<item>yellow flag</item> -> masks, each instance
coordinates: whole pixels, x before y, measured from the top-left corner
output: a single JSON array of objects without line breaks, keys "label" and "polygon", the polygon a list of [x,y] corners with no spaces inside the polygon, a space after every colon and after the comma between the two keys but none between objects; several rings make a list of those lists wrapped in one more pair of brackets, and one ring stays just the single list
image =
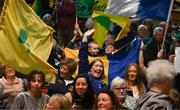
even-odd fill
[{"label": "yellow flag", "polygon": [[46,81],[50,82],[54,82],[55,80],[55,76],[54,72],[55,70],[51,65],[46,62],[48,58],[53,45],[53,35],[54,30],[45,24],[34,12],[25,2],[24,0],[4,0],[4,4],[0,18],[0,61],[22,73],[26,74],[33,70],[37,70],[42,71],[45,73],[46,77]]}]

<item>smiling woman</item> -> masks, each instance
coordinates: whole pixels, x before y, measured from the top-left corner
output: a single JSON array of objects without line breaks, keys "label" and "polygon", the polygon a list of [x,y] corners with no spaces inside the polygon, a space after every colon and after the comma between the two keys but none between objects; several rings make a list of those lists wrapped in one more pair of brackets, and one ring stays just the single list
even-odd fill
[{"label": "smiling woman", "polygon": [[96,105],[98,110],[106,110],[117,109],[121,109],[122,107],[119,103],[117,98],[115,94],[112,92],[114,91],[108,90],[104,91],[101,91],[98,96],[97,103]]},{"label": "smiling woman", "polygon": [[[71,99],[73,105],[72,108],[75,109],[92,109],[92,107],[95,101],[94,93],[93,92],[89,78],[85,75],[80,75],[76,77],[74,81],[74,88],[72,93],[70,93],[69,98],[70,99]],[[67,97],[68,92],[66,95]]]},{"label": "smiling woman", "polygon": [[[127,91],[131,91],[133,97],[137,100],[140,96],[144,94],[146,89],[145,90],[145,86],[142,79],[142,74],[140,72],[138,64],[134,63],[130,63],[132,64],[129,64],[127,69],[126,74],[125,80],[127,84]],[[127,95],[131,95],[131,94],[129,94]]]},{"label": "smiling woman", "polygon": [[4,77],[0,78],[0,109],[9,109],[11,105],[11,104],[19,92],[22,92],[24,90],[23,81],[21,78],[17,78],[15,74],[15,70],[12,68],[6,65],[1,65],[3,69],[3,76]]}]

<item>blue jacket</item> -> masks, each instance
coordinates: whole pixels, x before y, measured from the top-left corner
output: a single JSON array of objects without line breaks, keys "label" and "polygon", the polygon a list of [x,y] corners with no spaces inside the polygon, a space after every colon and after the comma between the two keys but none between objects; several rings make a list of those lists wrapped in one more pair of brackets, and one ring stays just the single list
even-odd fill
[{"label": "blue jacket", "polygon": [[96,78],[94,77],[90,71],[89,63],[88,58],[88,43],[86,42],[82,42],[81,45],[81,49],[80,47],[78,58],[79,56],[79,63],[78,61],[79,66],[78,71],[79,69],[78,74],[84,74],[88,75],[88,77],[90,80],[94,93],[98,94],[99,92],[104,90],[108,89],[108,86],[106,85],[102,79]]}]

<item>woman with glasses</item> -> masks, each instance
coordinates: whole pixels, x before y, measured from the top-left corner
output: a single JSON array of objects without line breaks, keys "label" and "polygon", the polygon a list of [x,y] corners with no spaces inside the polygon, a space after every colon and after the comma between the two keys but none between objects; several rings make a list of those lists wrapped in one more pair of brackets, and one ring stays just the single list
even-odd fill
[{"label": "woman with glasses", "polygon": [[133,109],[135,105],[136,101],[132,96],[128,95],[127,90],[127,86],[125,80],[117,76],[118,77],[116,77],[112,80],[110,89],[114,92],[117,97],[120,104],[121,105],[122,105],[124,109]]}]

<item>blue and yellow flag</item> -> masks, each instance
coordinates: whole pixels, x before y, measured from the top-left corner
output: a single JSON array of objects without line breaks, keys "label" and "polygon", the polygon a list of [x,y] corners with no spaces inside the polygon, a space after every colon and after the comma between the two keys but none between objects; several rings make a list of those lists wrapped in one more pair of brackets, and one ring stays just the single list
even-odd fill
[{"label": "blue and yellow flag", "polygon": [[24,0],[4,0],[4,4],[0,18],[0,50],[0,61],[5,64],[9,66],[22,73],[26,74],[33,70],[37,70],[42,71],[44,72],[46,76],[46,80],[49,82],[54,82],[55,80],[55,73],[54,75],[55,70],[51,65],[46,62],[48,58],[52,48],[53,44],[53,34],[54,30],[45,24],[34,12],[25,2]]},{"label": "blue and yellow flag", "polygon": [[[110,84],[113,78],[116,78],[114,77],[119,76],[123,78],[125,77],[125,71],[129,63],[137,63],[138,61],[139,49],[141,42],[139,40],[135,39],[129,43],[128,47],[126,47],[126,49],[121,50],[118,52],[114,54],[110,54],[106,56],[96,57],[88,57],[89,62],[93,61],[91,60],[93,59],[97,59],[97,58],[102,60],[103,61],[105,73],[105,77],[104,81],[110,86]],[[78,50],[74,50],[67,48],[65,48],[65,53],[68,57],[76,59],[76,61],[79,61],[78,56]],[[76,77],[78,71],[78,69],[75,74]]]}]

